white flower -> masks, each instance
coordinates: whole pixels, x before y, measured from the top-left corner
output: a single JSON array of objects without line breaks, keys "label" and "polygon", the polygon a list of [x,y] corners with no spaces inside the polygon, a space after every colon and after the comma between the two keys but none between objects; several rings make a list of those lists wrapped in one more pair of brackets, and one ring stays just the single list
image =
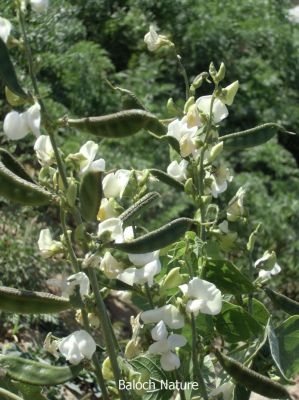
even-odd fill
[{"label": "white flower", "polygon": [[101,264],[102,257],[101,257],[98,255],[91,252],[88,252],[85,256],[83,261],[82,264],[82,269],[90,267],[93,268],[99,266],[100,262]]},{"label": "white flower", "polygon": [[41,251],[41,255],[45,258],[46,258],[50,257],[63,249],[62,243],[58,241],[53,240],[49,229],[42,229],[39,236],[38,243],[39,250]]},{"label": "white flower", "polygon": [[123,237],[125,242],[129,242],[133,240],[134,238],[134,231],[132,226],[129,226],[125,228],[123,232]]},{"label": "white flower", "polygon": [[145,324],[152,323],[157,323],[162,320],[170,329],[179,329],[183,327],[185,323],[183,315],[179,311],[175,306],[169,304],[155,309],[142,312],[141,318]]},{"label": "white flower", "polygon": [[47,11],[49,4],[49,0],[30,0],[30,3],[33,10],[38,13],[42,13]]},{"label": "white flower", "polygon": [[18,140],[23,138],[30,132],[34,133],[36,137],[40,137],[40,130],[41,120],[40,105],[36,103],[28,109],[28,110],[21,114],[15,111],[12,111],[5,116],[3,127],[4,133],[12,140]]},{"label": "white flower", "polygon": [[37,139],[34,146],[34,149],[36,152],[37,157],[41,165],[50,165],[53,163],[54,159],[54,151],[51,142],[50,137],[45,135],[40,135]]},{"label": "white flower", "polygon": [[120,243],[124,241],[123,231],[122,220],[119,218],[109,218],[104,221],[99,223],[98,228],[98,233],[97,233],[100,239],[103,235],[109,235],[110,240],[114,240],[116,243]]},{"label": "white flower", "polygon": [[230,382],[225,382],[225,383],[212,390],[210,394],[211,397],[217,399],[218,399],[220,394],[221,395],[223,396],[221,398],[224,400],[231,400],[232,398],[234,388],[234,384],[233,383],[229,381]]},{"label": "white flower", "polygon": [[110,173],[105,176],[102,183],[104,194],[106,198],[111,198],[111,197],[115,198],[119,197],[121,198],[129,181],[129,180],[131,172],[132,171],[121,169],[114,173]]},{"label": "white flower", "polygon": [[265,251],[262,257],[257,260],[256,259],[255,265],[254,263],[255,268],[261,268],[265,270],[271,270],[274,266],[276,263],[276,255],[275,251],[271,251],[271,252],[267,250],[268,251]]},{"label": "white flower", "polygon": [[223,193],[227,189],[228,185],[228,182],[231,182],[233,178],[230,173],[228,168],[223,167],[225,166],[220,166],[211,176],[213,180],[211,187],[212,197],[217,198],[219,194]]},{"label": "white flower", "polygon": [[120,301],[124,302],[128,302],[131,298],[132,295],[130,291],[122,290],[111,290],[110,293],[113,296],[119,299]]},{"label": "white flower", "polygon": [[143,266],[159,258],[159,254],[160,250],[158,250],[156,251],[147,253],[139,254],[128,254],[128,257],[129,259],[134,265],[139,266]]},{"label": "white flower", "polygon": [[263,279],[268,279],[280,273],[281,272],[281,268],[279,264],[277,263],[276,262],[274,266],[271,270],[267,270],[261,269],[259,272],[259,277]]},{"label": "white flower", "polygon": [[218,226],[218,228],[219,228],[221,232],[226,233],[226,234],[229,233],[228,221],[226,220],[222,221]]},{"label": "white flower", "polygon": [[196,316],[200,313],[211,315],[216,315],[220,313],[222,306],[222,302],[221,293],[219,289],[217,289],[215,285],[207,281],[203,280],[199,278],[192,278],[189,283],[179,286],[180,289],[187,298],[189,299],[186,306],[186,310],[188,313],[192,313]]},{"label": "white flower", "polygon": [[74,292],[76,286],[79,286],[79,291],[82,298],[89,295],[90,289],[90,284],[88,276],[83,272],[79,272],[77,273],[72,275],[67,278],[66,283],[62,290],[62,296],[67,298],[71,296]]},{"label": "white flower", "polygon": [[235,221],[244,214],[244,208],[243,204],[244,198],[246,192],[244,188],[240,187],[236,194],[233,198],[229,203],[227,211],[227,217],[228,221],[234,222]]},{"label": "white flower", "polygon": [[149,51],[154,51],[165,45],[171,45],[171,42],[164,36],[158,34],[155,29],[153,25],[150,25],[149,31],[144,37],[144,41],[147,45]]},{"label": "white flower", "polygon": [[153,285],[154,276],[158,274],[161,270],[161,264],[159,260],[155,260],[147,264],[143,267],[139,268],[134,267],[130,267],[126,269],[117,276],[117,280],[118,279],[127,284],[131,286],[135,284],[141,284],[148,283],[149,287]]},{"label": "white flower", "polygon": [[179,163],[176,161],[171,162],[167,168],[167,171],[168,175],[172,176],[172,177],[181,182],[185,180],[186,179],[186,175],[188,163],[186,160],[183,160]]},{"label": "white flower", "polygon": [[180,152],[182,157],[186,157],[196,152],[196,137],[197,127],[188,128],[186,120],[183,118],[182,120],[176,119],[169,124],[168,127],[167,135],[175,138],[179,142],[180,148]]},{"label": "white flower", "polygon": [[162,320],[151,330],[152,337],[156,342],[151,345],[147,351],[151,354],[161,354],[161,358],[160,360],[161,366],[164,370],[169,371],[179,368],[180,364],[180,360],[175,351],[176,348],[184,346],[187,342],[186,338],[182,335],[174,334],[168,335],[167,329],[164,322]]},{"label": "white flower", "polygon": [[299,5],[298,5],[294,7],[290,9],[289,9],[288,13],[288,17],[290,21],[295,23],[299,23]]},{"label": "white flower", "polygon": [[18,140],[24,138],[28,133],[28,128],[25,120],[23,116],[23,114],[21,114],[15,111],[10,111],[5,117],[3,126],[3,130],[5,134],[9,139],[14,140]]},{"label": "white flower", "polygon": [[98,144],[92,141],[88,141],[81,147],[79,153],[83,158],[80,163],[80,174],[83,174],[90,170],[98,171],[102,171],[101,172],[105,170],[105,161],[103,158],[97,159],[99,160],[94,160],[96,156],[98,149]]},{"label": "white flower", "polygon": [[102,221],[110,218],[117,217],[118,214],[113,204],[113,199],[102,198],[101,203],[97,217],[98,220]]},{"label": "white flower", "polygon": [[[218,99],[215,99],[213,104],[212,113],[212,119],[214,124],[216,124],[220,122],[228,116],[228,110],[224,103]],[[206,95],[208,96],[203,96],[197,99],[196,102],[199,111],[207,115],[208,117],[210,114],[210,109],[211,105],[212,95]]]},{"label": "white flower", "polygon": [[59,350],[68,361],[73,365],[77,365],[85,358],[90,360],[96,350],[96,344],[94,340],[89,333],[83,330],[79,330],[74,332],[65,338],[61,340],[59,346]]},{"label": "white flower", "polygon": [[109,279],[113,279],[117,277],[122,271],[123,269],[121,263],[116,260],[111,254],[109,251],[105,252],[104,256],[101,261],[100,268],[100,269]]},{"label": "white flower", "polygon": [[0,17],[0,38],[4,41],[2,42],[7,43],[8,38],[12,29],[12,25],[9,20],[6,19],[2,17]]}]

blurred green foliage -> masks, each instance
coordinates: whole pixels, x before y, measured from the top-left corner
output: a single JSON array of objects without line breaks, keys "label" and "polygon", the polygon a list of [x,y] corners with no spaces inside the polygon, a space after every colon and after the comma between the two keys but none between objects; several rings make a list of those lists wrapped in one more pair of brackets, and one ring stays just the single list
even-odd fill
[{"label": "blurred green foliage", "polygon": [[[169,36],[175,44],[191,79],[199,73],[207,69],[211,60],[219,65],[222,60],[227,68],[226,83],[239,79],[241,87],[223,130],[229,132],[251,127],[264,122],[274,121],[283,124],[290,130],[299,132],[299,71],[297,67],[299,51],[299,25],[290,23],[287,17],[287,11],[291,4],[289,0],[198,0],[166,0],[162,2],[125,0],[53,0],[46,16],[28,12],[29,37],[33,48],[35,66],[42,94],[53,115],[58,118],[65,114],[81,116],[100,115],[121,109],[121,96],[111,88],[111,84],[133,90],[149,110],[164,118],[169,117],[165,105],[168,98],[172,96],[179,105],[184,103],[184,85],[175,60],[174,54],[165,49],[153,54],[148,52],[143,40],[150,23],[156,24],[160,32]],[[259,239],[256,254],[257,258],[269,247],[276,249],[286,276],[298,276],[296,269],[298,224],[296,219],[299,209],[299,177],[296,161],[299,161],[299,141],[297,137],[283,136],[278,138],[284,147],[275,140],[259,148],[227,155],[230,165],[237,173],[236,179],[221,201],[227,201],[234,193],[239,185],[244,183],[248,186],[246,203],[249,209],[252,227],[259,221],[263,220],[263,229]],[[100,153],[106,159],[108,169],[116,167],[127,168],[131,166],[140,169],[157,165],[164,170],[170,161],[167,145],[162,145],[145,133],[141,133],[137,136],[120,141],[105,140],[100,143]],[[161,225],[166,220],[188,213],[188,205],[177,195],[160,185],[164,198],[159,215]],[[59,132],[59,143],[64,150],[74,152],[91,137],[66,129]],[[0,142],[32,164],[32,137],[17,143],[8,143],[1,137]],[[21,80],[25,86],[30,87],[21,46],[10,50]],[[14,26],[13,35],[19,39],[18,24],[12,2],[0,2],[0,14],[10,19]],[[1,94],[0,103],[1,121],[10,108]],[[206,85],[198,91],[197,96],[208,93],[210,87]],[[279,282],[285,278],[275,278]]]}]

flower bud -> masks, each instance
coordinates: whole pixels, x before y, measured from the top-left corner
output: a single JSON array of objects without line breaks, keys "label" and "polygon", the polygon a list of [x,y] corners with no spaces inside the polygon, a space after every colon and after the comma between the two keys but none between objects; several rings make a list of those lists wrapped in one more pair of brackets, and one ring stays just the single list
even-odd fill
[{"label": "flower bud", "polygon": [[212,78],[215,83],[216,81],[216,79],[217,71],[213,62],[211,62],[209,66],[209,73]]},{"label": "flower bud", "polygon": [[102,373],[105,380],[109,381],[114,379],[114,375],[112,370],[110,358],[108,357],[106,357],[102,364]]},{"label": "flower bud", "polygon": [[169,98],[166,105],[167,110],[170,115],[178,116],[179,113],[180,115],[179,111],[176,106],[174,102],[173,98]]},{"label": "flower bud", "polygon": [[184,106],[184,113],[186,114],[188,111],[191,105],[194,105],[195,100],[194,96],[191,96],[186,102]]},{"label": "flower bud", "polygon": [[184,187],[185,193],[189,195],[193,195],[194,193],[194,187],[192,178],[188,178],[186,182],[185,183]]},{"label": "flower bud", "polygon": [[88,315],[88,319],[90,324],[92,328],[98,328],[100,325],[100,321],[98,317],[95,313],[89,313]]},{"label": "flower bud", "polygon": [[181,274],[180,273],[180,267],[176,267],[176,268],[171,269],[164,279],[163,280],[161,284],[161,291],[171,289],[177,287],[183,283],[183,279]]},{"label": "flower bud", "polygon": [[232,105],[235,96],[239,88],[239,83],[240,82],[236,81],[234,82],[222,90],[220,97],[221,101],[225,104],[228,105]]},{"label": "flower bud", "polygon": [[156,32],[155,28],[151,25],[149,31],[144,37],[144,42],[147,44],[148,50],[153,52],[164,46],[174,46],[174,44],[169,40],[168,40],[166,36],[160,35]]},{"label": "flower bud", "polygon": [[125,355],[127,359],[132,359],[139,355],[140,353],[140,341],[139,339],[135,340],[131,339],[127,344],[125,350]]},{"label": "flower bud", "polygon": [[218,83],[219,82],[223,80],[225,76],[226,69],[224,63],[222,62],[218,71],[216,75],[216,79]]},{"label": "flower bud", "polygon": [[70,207],[74,207],[76,202],[77,194],[77,185],[75,182],[75,180],[72,180],[69,185],[66,194],[66,198],[68,203]]},{"label": "flower bud", "polygon": [[211,150],[208,158],[208,162],[211,163],[217,158],[222,151],[223,149],[223,141],[220,142],[213,146]]}]

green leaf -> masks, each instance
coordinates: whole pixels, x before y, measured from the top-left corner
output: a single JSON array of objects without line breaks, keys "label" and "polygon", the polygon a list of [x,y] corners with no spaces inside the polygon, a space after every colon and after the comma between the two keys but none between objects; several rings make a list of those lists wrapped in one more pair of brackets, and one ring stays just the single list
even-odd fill
[{"label": "green leaf", "polygon": [[292,316],[282,323],[275,331],[279,346],[280,365],[286,377],[290,378],[294,376],[299,373],[299,316]]},{"label": "green leaf", "polygon": [[158,169],[149,169],[149,172],[156,178],[161,182],[162,182],[179,191],[184,191],[184,185],[176,179],[166,173],[165,172]]},{"label": "green leaf", "polygon": [[150,377],[150,381],[154,382],[156,390],[151,392],[149,391],[141,397],[146,400],[169,400],[174,392],[163,387],[160,391],[160,381],[167,382],[165,381],[171,382],[171,377],[166,372],[161,369],[160,364],[160,356],[146,355],[148,356],[141,356],[129,361],[129,362],[137,372],[144,373],[149,373]]},{"label": "green leaf", "polygon": [[241,307],[224,301],[221,313],[215,319],[215,323],[217,331],[230,343],[235,343],[241,341],[246,341],[253,338],[257,337],[263,333],[263,327],[246,311]]},{"label": "green leaf", "polygon": [[245,293],[249,293],[254,291],[254,287],[250,281],[240,272],[234,264],[227,260],[216,260],[208,259],[205,264],[203,268],[202,274],[202,278],[206,280],[215,284],[217,288],[221,290],[223,294],[224,293],[238,295]]},{"label": "green leaf", "polygon": [[265,292],[275,306],[279,308],[287,313],[291,315],[299,315],[299,303],[291,299],[286,296],[281,294],[274,291],[269,288],[264,288]]},{"label": "green leaf", "polygon": [[21,87],[18,82],[18,80],[12,63],[10,59],[8,51],[6,46],[2,39],[0,37],[0,76],[6,86],[14,93],[20,97],[25,99],[29,97],[28,96]]},{"label": "green leaf", "polygon": [[288,382],[288,378],[285,376],[284,371],[281,364],[281,358],[280,353],[279,342],[274,330],[270,321],[266,329],[267,331],[268,340],[270,349],[270,352],[273,360],[279,372],[283,378]]},{"label": "green leaf", "polygon": [[[270,314],[264,304],[255,298],[253,298],[252,303],[252,315],[255,320],[260,324],[264,326],[266,326],[269,320],[270,316]],[[244,304],[247,305],[248,305],[248,298],[244,299]]]}]

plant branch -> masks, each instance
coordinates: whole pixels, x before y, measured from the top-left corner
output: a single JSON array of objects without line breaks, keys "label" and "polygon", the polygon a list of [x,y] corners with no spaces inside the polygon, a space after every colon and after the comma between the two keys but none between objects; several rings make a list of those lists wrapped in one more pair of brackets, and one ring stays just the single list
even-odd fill
[{"label": "plant branch", "polygon": [[230,139],[246,136],[261,130],[269,128],[277,128],[280,132],[285,133],[291,134],[292,135],[296,135],[295,133],[287,131],[284,127],[276,123],[264,123],[266,124],[259,125],[253,128],[248,129],[243,131],[236,132],[224,135],[220,137],[220,140],[224,141]]}]

